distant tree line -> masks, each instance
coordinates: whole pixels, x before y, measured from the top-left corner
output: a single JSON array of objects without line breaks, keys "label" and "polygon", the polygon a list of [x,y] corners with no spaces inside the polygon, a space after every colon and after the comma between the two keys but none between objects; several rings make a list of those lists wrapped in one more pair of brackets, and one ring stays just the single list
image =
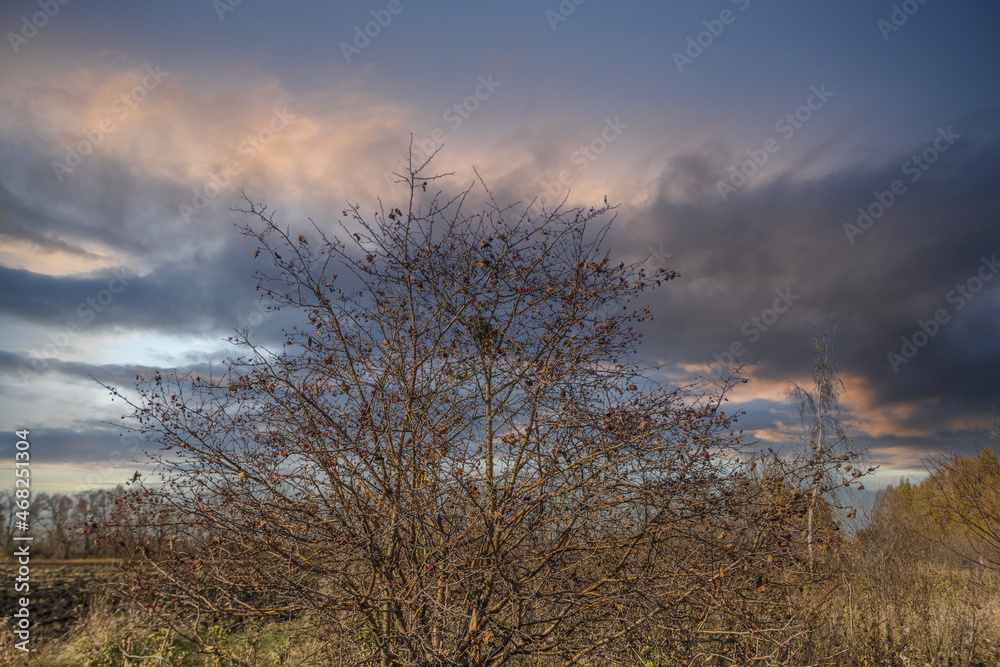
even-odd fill
[{"label": "distant tree line", "polygon": [[928,467],[929,475],[918,483],[906,480],[879,492],[871,522],[859,537],[898,558],[935,560],[961,565],[975,564],[1000,571],[1000,461],[994,449],[976,445],[974,456],[951,455],[930,460]]},{"label": "distant tree line", "polygon": [[31,554],[37,558],[70,559],[114,557],[116,553],[112,547],[99,545],[92,529],[110,520],[116,497],[120,497],[125,493],[119,488],[112,491],[101,489],[83,491],[72,494],[39,492],[32,494],[27,532],[18,528],[14,495],[12,491],[0,491],[0,548],[5,555],[13,553],[15,536],[31,536]]}]

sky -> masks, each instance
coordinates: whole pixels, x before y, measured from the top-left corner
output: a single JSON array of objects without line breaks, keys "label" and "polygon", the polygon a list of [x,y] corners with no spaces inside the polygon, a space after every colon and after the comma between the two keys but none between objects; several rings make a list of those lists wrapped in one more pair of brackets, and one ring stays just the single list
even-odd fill
[{"label": "sky", "polygon": [[[441,148],[433,163],[449,193],[472,186],[475,168],[501,202],[592,206],[607,200],[619,206],[608,250],[613,257],[676,269],[682,276],[649,296],[656,318],[645,330],[642,358],[665,366],[678,383],[729,362],[747,363],[751,381],[731,396],[744,428],[764,446],[791,448],[799,436],[799,415],[786,394],[790,383],[808,384],[813,361],[812,336],[830,331],[844,389],[842,419],[878,468],[877,485],[920,476],[925,458],[987,442],[1000,407],[1000,16],[996,2],[964,0],[667,1],[519,0],[492,3],[418,0],[341,2],[238,0],[7,0],[0,9],[0,424],[11,463],[17,429],[30,429],[33,488],[56,493],[108,487],[129,479],[149,445],[110,426],[125,412],[100,383],[126,388],[150,369],[202,370],[234,354],[225,339],[245,325],[265,345],[292,321],[264,312],[254,290],[252,245],[236,233],[242,193],[269,206],[283,225],[333,224],[345,205],[405,202],[406,191],[392,182],[412,143],[417,157]],[[0,488],[13,487],[13,462],[8,469]]]}]

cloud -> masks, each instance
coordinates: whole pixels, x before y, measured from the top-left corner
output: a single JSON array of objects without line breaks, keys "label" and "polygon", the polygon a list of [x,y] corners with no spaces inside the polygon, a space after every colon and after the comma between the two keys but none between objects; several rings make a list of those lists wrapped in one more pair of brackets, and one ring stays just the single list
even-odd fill
[{"label": "cloud", "polygon": [[[471,183],[475,164],[501,202],[529,201],[557,183],[573,190],[571,202],[623,201],[609,249],[623,259],[640,260],[653,251],[669,254],[669,266],[683,275],[651,295],[656,317],[644,340],[643,355],[668,361],[685,374],[738,345],[742,361],[757,361],[752,378],[732,399],[748,412],[747,427],[768,441],[786,440],[792,415],[783,394],[789,381],[807,379],[812,360],[809,333],[837,322],[849,423],[883,455],[910,465],[917,450],[958,433],[966,416],[979,428],[1000,372],[997,279],[958,308],[947,300],[951,290],[975,276],[985,256],[1000,255],[1000,202],[995,195],[995,175],[1000,169],[1000,111],[988,109],[957,119],[950,126],[961,137],[852,243],[844,228],[898,179],[908,178],[903,166],[935,140],[935,127],[900,150],[875,147],[844,151],[840,164],[831,155],[832,138],[779,163],[723,200],[718,187],[741,151],[720,141],[669,144],[659,125],[624,116],[524,118],[519,125],[492,135],[469,122],[434,162],[433,171],[458,171],[440,185],[452,192]],[[195,341],[225,336],[257,311],[250,242],[235,234],[241,191],[269,205],[282,223],[299,229],[310,215],[327,229],[348,200],[366,206],[401,195],[384,177],[396,164],[420,118],[441,110],[409,106],[364,70],[335,76],[323,90],[290,90],[278,77],[250,69],[228,75],[159,70],[157,65],[107,53],[64,67],[28,67],[0,91],[0,277],[4,340],[49,339],[77,325],[80,348],[110,335],[189,341],[171,352],[182,367],[196,364]],[[46,358],[50,375],[77,378],[97,369],[118,380],[134,376],[132,368],[83,363],[59,347]],[[951,319],[896,373],[887,357],[942,307]],[[71,443],[85,441],[101,451],[99,435],[56,423],[54,433],[70,457],[86,456]],[[13,374],[40,342],[32,340],[0,350],[0,370]],[[259,333],[276,337],[284,318],[263,321]],[[501,87],[483,106],[484,113],[509,90]],[[0,390],[10,394],[18,381],[7,378]]]},{"label": "cloud", "polygon": [[[846,404],[857,432],[877,439],[908,438],[924,447],[932,435],[949,437],[962,415],[981,422],[1000,373],[999,281],[983,281],[982,292],[959,308],[947,299],[956,286],[966,284],[994,254],[1000,257],[1000,205],[995,196],[995,175],[1000,167],[1000,114],[994,111],[955,122],[954,131],[962,137],[914,182],[890,209],[852,244],[845,233],[843,224],[856,222],[858,206],[866,206],[895,179],[908,179],[902,168],[932,142],[937,132],[930,131],[926,140],[871,162],[861,158],[830,172],[810,178],[798,177],[795,165],[722,200],[714,186],[728,163],[718,145],[675,157],[662,174],[658,195],[649,206],[625,211],[626,222],[614,237],[618,253],[629,255],[646,246],[661,244],[682,276],[654,295],[659,326],[645,341],[658,354],[683,364],[710,359],[738,343],[746,351],[739,360],[758,362],[747,400],[778,400],[777,389],[812,368],[809,334],[836,323],[840,343],[837,355],[847,389]],[[896,374],[887,358],[939,308],[947,308],[952,319]],[[790,289],[799,298],[783,313],[767,313],[781,289]],[[778,431],[761,429],[760,434],[778,440]]]}]

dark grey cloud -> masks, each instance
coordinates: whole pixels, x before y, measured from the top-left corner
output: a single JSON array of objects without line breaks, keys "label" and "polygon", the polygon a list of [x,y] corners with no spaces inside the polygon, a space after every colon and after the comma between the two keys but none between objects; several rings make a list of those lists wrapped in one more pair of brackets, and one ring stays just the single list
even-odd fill
[{"label": "dark grey cloud", "polygon": [[71,336],[84,332],[95,332],[116,327],[165,333],[229,334],[253,307],[255,296],[247,271],[241,277],[235,267],[225,266],[224,255],[200,266],[162,267],[147,276],[138,276],[125,269],[102,271],[106,275],[91,278],[55,277],[22,270],[0,267],[0,283],[5,287],[0,294],[0,312],[51,328],[56,335],[61,331],[68,331]]},{"label": "dark grey cloud", "polygon": [[[1000,204],[995,185],[1000,168],[1000,112],[992,110],[942,125],[961,137],[914,181],[902,169],[934,141],[938,130],[929,127],[926,139],[877,161],[874,167],[864,160],[819,177],[802,178],[795,167],[758,185],[752,182],[723,201],[715,187],[732,163],[716,146],[675,158],[661,176],[661,196],[647,209],[633,212],[614,236],[619,254],[634,255],[652,245],[673,254],[668,263],[683,275],[652,296],[659,319],[646,339],[647,352],[686,364],[708,361],[737,342],[746,350],[740,361],[757,361],[756,377],[769,381],[808,374],[812,360],[809,334],[836,324],[838,345],[836,356],[842,371],[865,379],[869,409],[922,405],[906,419],[908,426],[949,437],[960,433],[948,424],[983,417],[1000,388],[1000,267]],[[869,228],[850,242],[843,224],[856,224],[859,206],[867,208],[898,179],[907,188]],[[767,327],[767,312],[786,289],[795,297],[791,306]],[[912,341],[922,321],[933,336],[918,335],[913,358],[902,357],[904,336]],[[894,369],[888,355],[892,352],[902,354]],[[947,321],[933,325],[936,312]]]},{"label": "dark grey cloud", "polygon": [[[64,464],[85,464],[96,465],[107,464],[124,465],[132,462],[139,463],[144,461],[144,450],[150,446],[139,437],[109,426],[87,425],[80,429],[64,428],[35,428],[31,430],[31,438],[32,448],[39,460]],[[122,483],[128,480],[119,479],[114,481]]]}]

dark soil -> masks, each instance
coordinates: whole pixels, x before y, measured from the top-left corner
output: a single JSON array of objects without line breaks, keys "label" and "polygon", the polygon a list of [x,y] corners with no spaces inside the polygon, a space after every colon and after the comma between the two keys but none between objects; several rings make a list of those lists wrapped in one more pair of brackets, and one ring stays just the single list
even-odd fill
[{"label": "dark soil", "polygon": [[117,564],[106,562],[30,562],[30,569],[29,592],[15,592],[17,564],[0,563],[0,616],[6,619],[5,630],[11,626],[11,619],[18,607],[18,598],[28,596],[32,641],[54,639],[62,635],[79,619],[85,616],[94,597],[107,589],[109,583],[118,576],[119,570]]}]

